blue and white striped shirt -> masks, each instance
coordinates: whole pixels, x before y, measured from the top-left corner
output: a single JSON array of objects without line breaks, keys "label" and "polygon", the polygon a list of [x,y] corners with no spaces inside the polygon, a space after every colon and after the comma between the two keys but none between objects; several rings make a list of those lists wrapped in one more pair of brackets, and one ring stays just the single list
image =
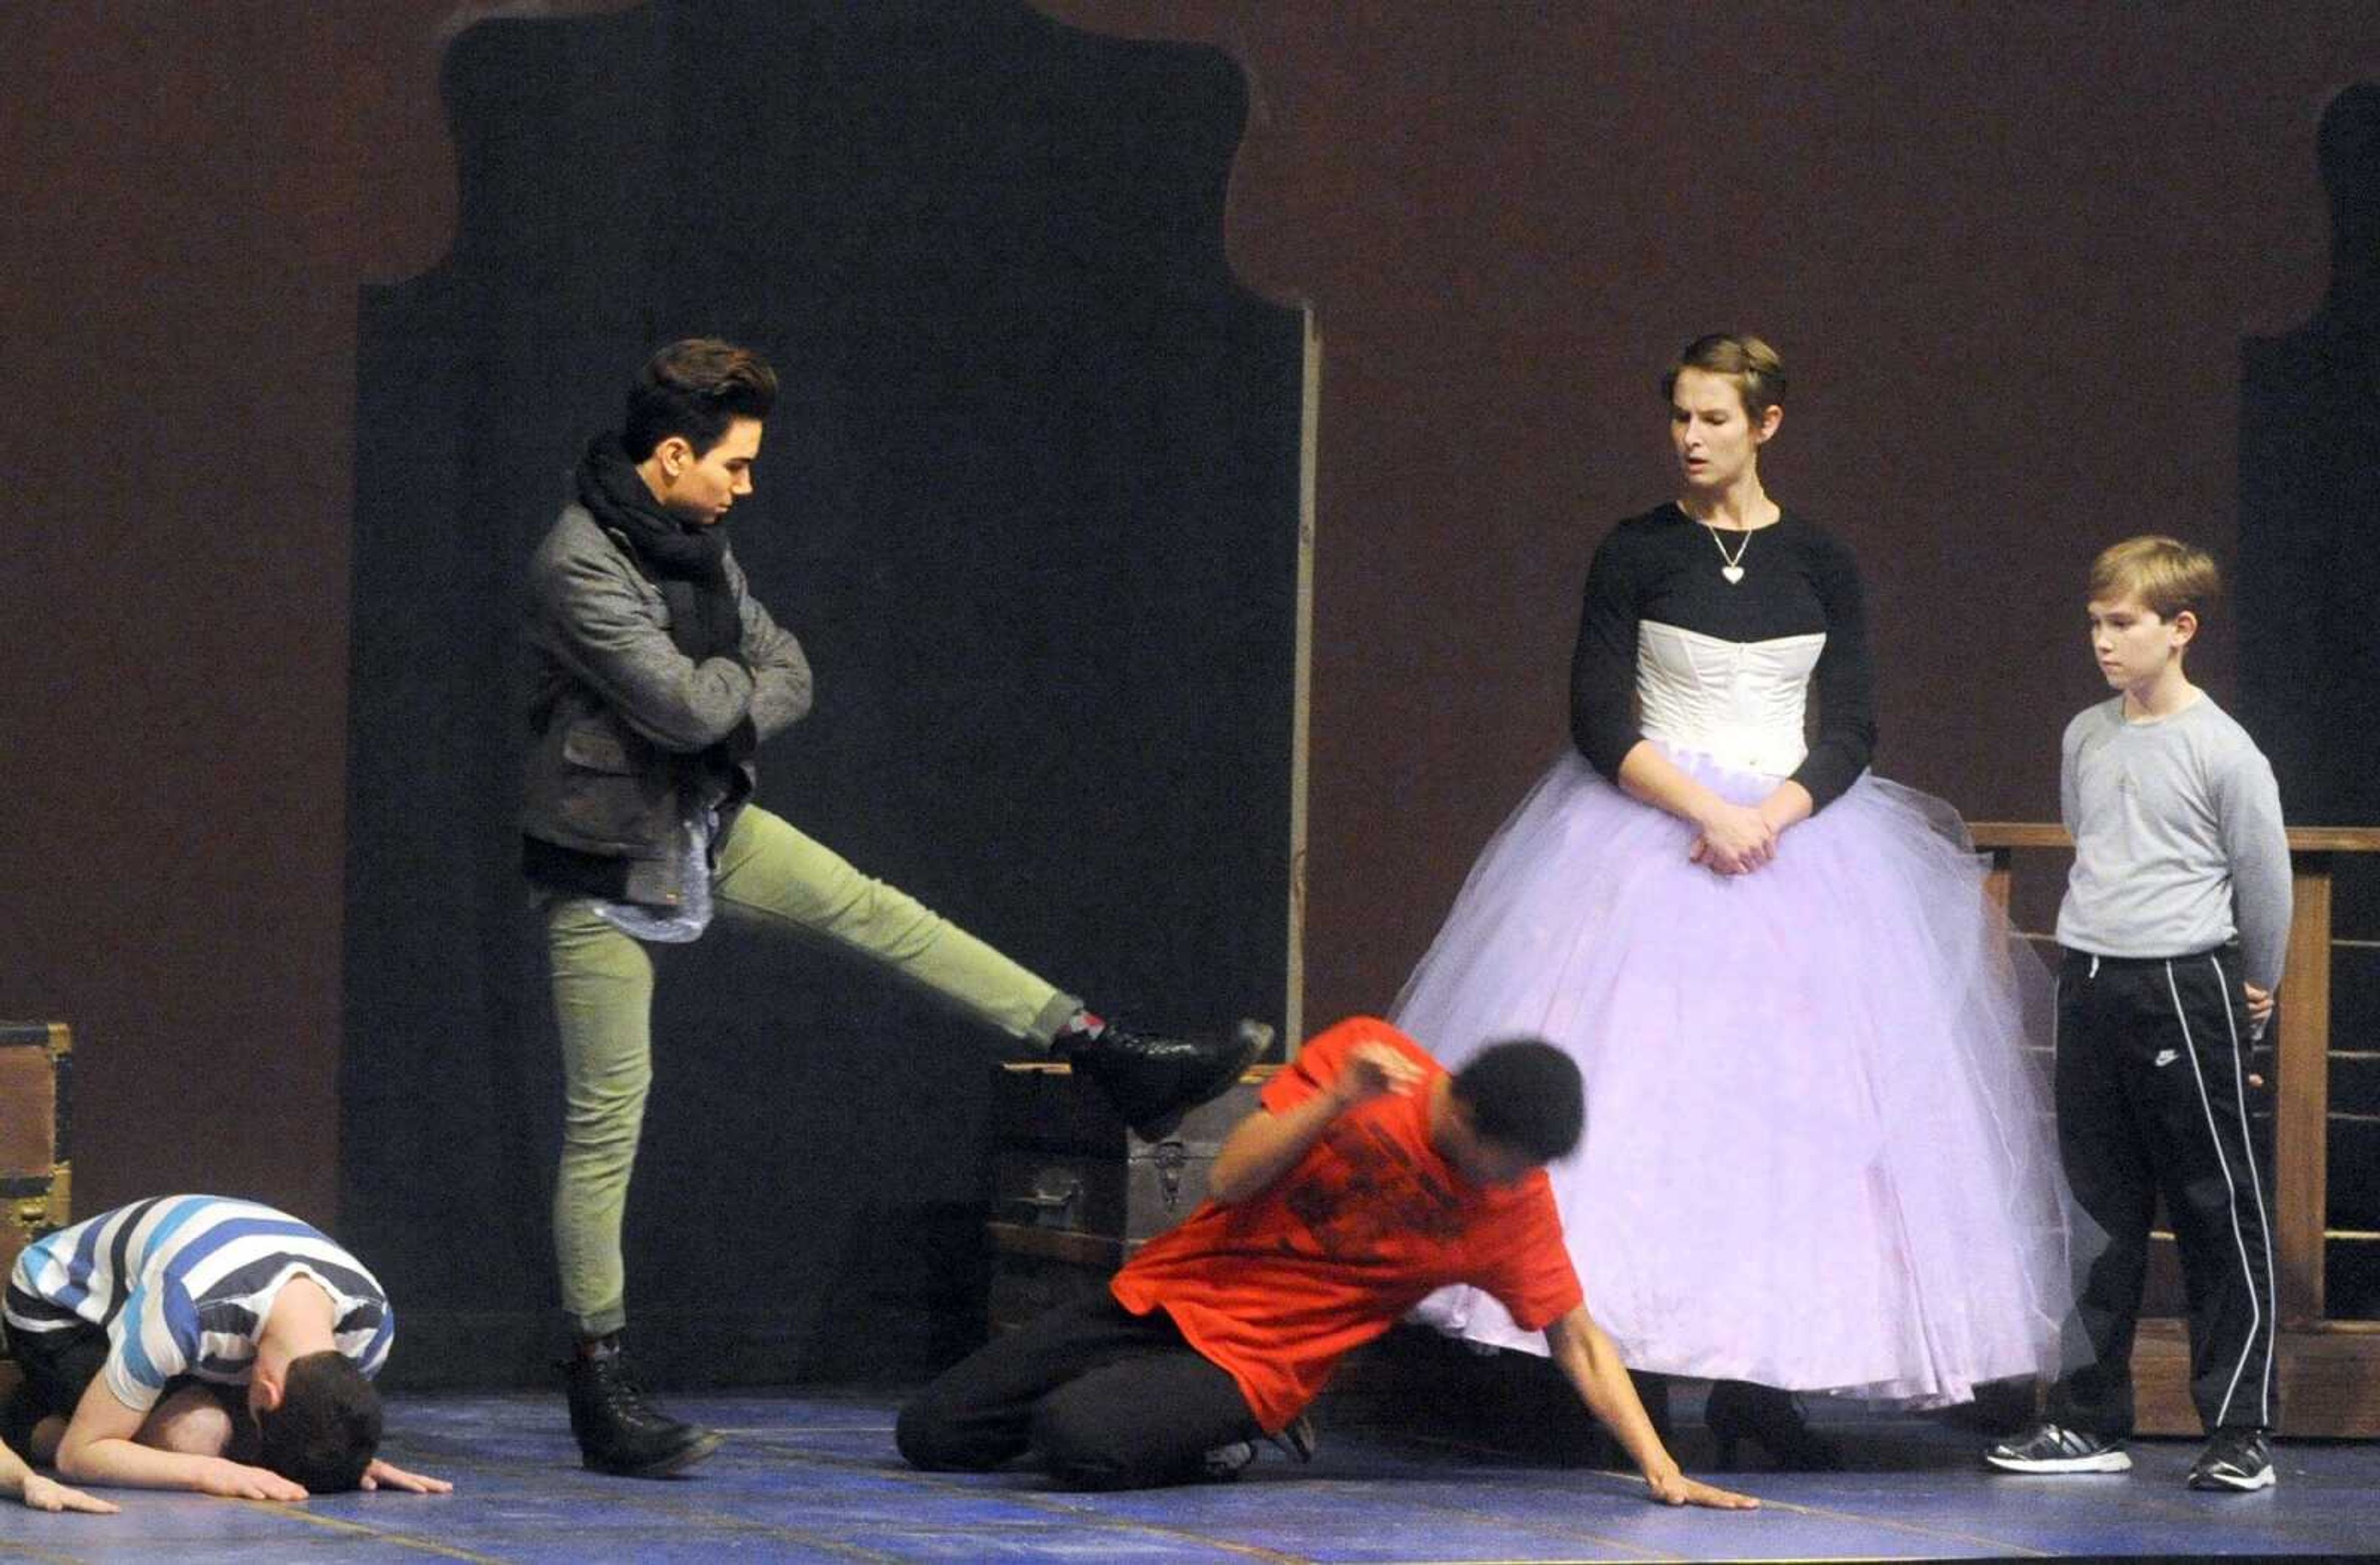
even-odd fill
[{"label": "blue and white striped shirt", "polygon": [[37,1241],[21,1254],[7,1283],[4,1316],[12,1337],[93,1326],[105,1332],[111,1348],[102,1377],[127,1408],[147,1411],[176,1375],[224,1384],[245,1384],[252,1368],[258,1334],[282,1288],[294,1277],[307,1276],[332,1298],[335,1346],[368,1376],[378,1373],[394,1338],[394,1314],[378,1281],[353,1256],[313,1227],[268,1206],[200,1194],[147,1199],[101,1214]]}]

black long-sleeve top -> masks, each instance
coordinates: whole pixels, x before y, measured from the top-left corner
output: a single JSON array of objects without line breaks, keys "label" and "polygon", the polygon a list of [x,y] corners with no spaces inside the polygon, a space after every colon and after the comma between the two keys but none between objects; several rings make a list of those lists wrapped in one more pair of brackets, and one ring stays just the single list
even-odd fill
[{"label": "black long-sleeve top", "polygon": [[1730,585],[1720,573],[1723,561],[1709,528],[1691,519],[1672,503],[1615,526],[1597,550],[1586,579],[1580,631],[1572,664],[1572,734],[1578,750],[1598,772],[1616,782],[1622,758],[1642,737],[1633,711],[1639,622],[1647,619],[1730,641],[1751,642],[1820,632],[1827,638],[1812,675],[1818,705],[1818,732],[1793,776],[1821,809],[1851,786],[1869,762],[1875,741],[1871,673],[1859,576],[1850,551],[1817,527],[1789,512],[1769,527],[1744,533],[1722,532],[1730,554],[1741,541],[1743,580]]}]

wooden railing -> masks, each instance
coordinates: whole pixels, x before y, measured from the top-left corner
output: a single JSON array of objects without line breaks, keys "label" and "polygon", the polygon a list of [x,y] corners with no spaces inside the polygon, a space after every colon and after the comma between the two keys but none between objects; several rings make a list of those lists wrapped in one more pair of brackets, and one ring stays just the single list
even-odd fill
[{"label": "wooden railing", "polygon": [[[2325,1293],[2328,1159],[2334,862],[2339,855],[2380,853],[2380,828],[2298,828],[2288,831],[2295,898],[2275,1037],[2273,1227],[2281,1317],[2280,1370],[2284,1431],[2309,1436],[2380,1436],[2380,1321],[2333,1319],[2326,1314]],[[2144,1322],[2134,1363],[2143,1432],[2195,1433],[2198,1422],[2189,1401],[2186,1335],[2180,1321]],[[2071,837],[2058,824],[1978,821],[1970,828],[1976,844],[1991,855],[1987,887],[2005,908],[2010,900],[2017,851],[2071,849]]]}]

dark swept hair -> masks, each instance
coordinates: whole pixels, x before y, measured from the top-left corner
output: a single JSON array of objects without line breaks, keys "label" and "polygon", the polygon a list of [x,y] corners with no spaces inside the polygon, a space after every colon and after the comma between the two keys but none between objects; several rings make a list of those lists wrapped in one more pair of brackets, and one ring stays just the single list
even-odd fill
[{"label": "dark swept hair", "polygon": [[311,1495],[356,1489],[376,1453],[382,1433],[382,1408],[378,1391],[352,1361],[335,1350],[302,1355],[289,1364],[280,1405],[259,1415],[260,1464],[302,1486]]},{"label": "dark swept hair", "polygon": [[718,443],[736,418],[767,419],[778,395],[778,379],[772,368],[756,351],[713,338],[691,338],[662,347],[647,361],[628,393],[621,436],[625,453],[634,463],[645,460],[666,437],[684,436],[698,457]]},{"label": "dark swept hair", "polygon": [[1474,1058],[1452,1078],[1451,1092],[1468,1108],[1475,1129],[1483,1137],[1526,1153],[1536,1162],[1551,1161],[1572,1151],[1582,1133],[1584,1117],[1583,1082],[1578,1068],[1566,1053],[1539,1038],[1526,1037],[1494,1044]]}]

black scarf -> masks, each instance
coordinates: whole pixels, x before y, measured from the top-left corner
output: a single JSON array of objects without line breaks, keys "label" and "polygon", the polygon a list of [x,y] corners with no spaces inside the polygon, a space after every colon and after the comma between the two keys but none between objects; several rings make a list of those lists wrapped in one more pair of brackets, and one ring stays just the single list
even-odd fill
[{"label": "black scarf", "polygon": [[739,652],[742,637],[741,615],[725,570],[727,541],[722,523],[704,526],[684,522],[667,513],[655,499],[613,433],[593,440],[576,474],[578,498],[601,527],[625,540],[640,571],[659,588],[670,612],[670,637],[678,649],[696,661]]}]

